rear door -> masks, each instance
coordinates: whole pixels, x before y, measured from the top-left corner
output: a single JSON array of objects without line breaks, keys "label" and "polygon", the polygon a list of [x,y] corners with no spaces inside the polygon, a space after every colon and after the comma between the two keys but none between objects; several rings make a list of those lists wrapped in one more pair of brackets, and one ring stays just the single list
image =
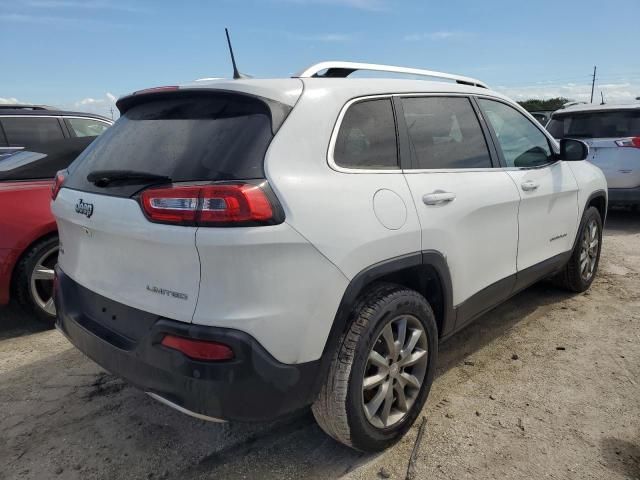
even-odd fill
[{"label": "rear door", "polygon": [[557,138],[579,138],[589,145],[590,149],[589,161],[601,168],[606,177],[609,188],[632,188],[640,186],[640,150],[638,142],[634,143],[632,139],[640,136],[640,109],[630,109],[628,110],[615,110],[597,111],[566,114],[555,114],[549,125],[549,131]]},{"label": "rear door", "polygon": [[[196,245],[197,227],[179,224],[169,225],[151,222],[143,212],[139,198],[140,192],[159,183],[172,187],[168,180],[116,180],[111,182],[91,181],[89,175],[101,171],[101,178],[109,177],[109,172],[133,172],[166,176],[176,185],[196,182],[264,178],[263,165],[264,154],[273,136],[269,109],[265,103],[245,95],[177,92],[165,95],[147,95],[129,102],[134,103],[115,124],[94,141],[69,168],[69,175],[53,205],[60,233],[61,245],[59,264],[65,273],[86,288],[120,303],[176,320],[191,322],[198,298],[200,281],[200,262]],[[176,210],[194,200],[180,197],[171,199]]]},{"label": "rear door", "polygon": [[510,177],[504,172],[494,167],[490,148],[471,100],[464,96],[408,96],[400,99],[413,160],[412,168],[404,170],[421,221],[423,250],[437,250],[446,256],[452,278],[454,306],[459,307],[458,321],[463,322],[509,296],[515,280],[518,232],[517,217],[520,197]]},{"label": "rear door", "polygon": [[519,233],[517,268],[519,272],[548,260],[557,255],[571,250],[577,228],[577,188],[577,183],[570,169],[566,163],[556,160],[550,141],[538,125],[511,106],[500,101],[479,97],[478,102],[485,118],[491,127],[505,170],[520,191],[521,201],[518,217]]}]

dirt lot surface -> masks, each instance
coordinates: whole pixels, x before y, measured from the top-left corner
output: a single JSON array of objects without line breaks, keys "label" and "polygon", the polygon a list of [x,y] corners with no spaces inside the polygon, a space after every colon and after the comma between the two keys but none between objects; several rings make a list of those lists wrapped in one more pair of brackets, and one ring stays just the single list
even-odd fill
[{"label": "dirt lot surface", "polygon": [[[439,373],[424,411],[424,435],[415,447],[415,462],[408,477],[419,479],[640,479],[640,346],[640,215],[613,211],[608,222],[599,274],[590,291],[576,296],[544,284],[534,286],[488,314],[441,346]],[[260,425],[214,424],[192,419],[159,404],[98,367],[73,348],[57,331],[45,329],[12,308],[0,310],[0,479],[165,479],[272,479],[291,478],[404,479],[420,426],[420,420],[403,441],[380,455],[365,455],[346,449],[322,434],[309,413],[284,421]]]}]

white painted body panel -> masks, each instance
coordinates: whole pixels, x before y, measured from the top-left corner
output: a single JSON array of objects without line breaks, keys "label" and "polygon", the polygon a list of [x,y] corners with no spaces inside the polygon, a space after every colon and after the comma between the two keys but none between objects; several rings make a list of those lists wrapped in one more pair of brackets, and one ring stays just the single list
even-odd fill
[{"label": "white painted body panel", "polygon": [[285,222],[274,226],[242,228],[199,228],[196,236],[197,246],[201,262],[201,278],[200,295],[193,321],[197,324],[239,329],[253,336],[279,361],[292,364],[315,360],[320,357],[341,299],[348,284],[347,278],[312,245]]},{"label": "white painted body panel", "polygon": [[[452,282],[454,307],[482,289],[500,280],[516,273],[516,262],[518,242],[518,208],[520,197],[517,189],[505,171],[488,169],[475,171],[471,170],[430,173],[407,173],[406,177],[410,187],[422,226],[422,250],[434,250],[443,254],[447,260]],[[438,190],[455,194],[454,201],[440,205],[426,205],[423,201],[423,196]]]},{"label": "white painted body panel", "polygon": [[[558,161],[548,166],[531,169],[509,169],[507,173],[520,191],[521,197],[519,212],[519,227],[518,270],[525,269],[561,253],[571,250],[577,232],[578,220],[576,213],[578,209],[578,185],[567,162]],[[539,186],[533,190],[527,191],[522,187],[528,183]]]},{"label": "white painted body panel", "polygon": [[[63,188],[52,206],[52,210],[57,220],[61,246],[58,262],[63,271],[74,280],[86,288],[105,297],[132,307],[179,321],[191,322],[198,296],[200,265],[195,245],[196,228],[155,224],[148,221],[144,215],[139,204],[133,199],[100,195]],[[90,218],[75,211],[75,206],[79,199],[93,205],[93,213]],[[149,291],[146,286],[161,288],[186,294],[187,300]]]}]

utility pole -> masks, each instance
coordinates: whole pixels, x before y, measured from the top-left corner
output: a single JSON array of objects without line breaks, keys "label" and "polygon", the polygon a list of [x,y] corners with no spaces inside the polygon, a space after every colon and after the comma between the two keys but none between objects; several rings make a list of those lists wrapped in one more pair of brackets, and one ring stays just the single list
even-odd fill
[{"label": "utility pole", "polygon": [[591,98],[590,103],[593,103],[594,88],[595,86],[596,72],[597,68],[598,67],[594,66],[593,77],[592,81]]}]

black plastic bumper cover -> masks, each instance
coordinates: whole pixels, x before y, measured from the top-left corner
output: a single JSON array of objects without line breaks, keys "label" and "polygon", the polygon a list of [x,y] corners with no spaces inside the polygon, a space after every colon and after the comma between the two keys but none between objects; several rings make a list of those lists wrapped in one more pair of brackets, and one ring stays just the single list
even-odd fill
[{"label": "black plastic bumper cover", "polygon": [[640,186],[635,188],[609,188],[608,193],[609,205],[640,205]]},{"label": "black plastic bumper cover", "polygon": [[[55,301],[58,315],[57,326],[77,348],[108,371],[126,380],[145,391],[154,393],[190,411],[219,419],[237,421],[262,421],[281,417],[311,404],[317,392],[320,361],[291,365],[278,362],[251,335],[232,329],[201,326],[167,319],[120,304],[87,290],[56,267]],[[193,338],[218,341],[232,347],[235,357],[232,361],[206,362],[191,359],[180,353],[159,344],[166,333]]]}]

